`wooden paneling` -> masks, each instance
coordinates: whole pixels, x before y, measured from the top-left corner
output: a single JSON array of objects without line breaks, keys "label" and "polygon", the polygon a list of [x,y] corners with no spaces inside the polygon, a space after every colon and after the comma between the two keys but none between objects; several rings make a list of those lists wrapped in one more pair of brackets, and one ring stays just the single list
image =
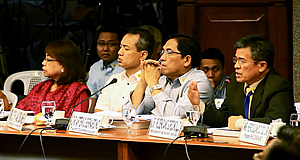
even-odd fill
[{"label": "wooden paneling", "polygon": [[232,58],[235,54],[235,50],[234,45],[237,40],[246,35],[255,33],[267,36],[267,24],[268,26],[266,15],[267,11],[265,7],[206,7],[198,7],[198,13],[199,19],[197,29],[197,36],[201,44],[202,50],[212,47],[217,48],[221,50],[225,57],[225,66],[226,74],[229,74],[234,71],[233,67]]},{"label": "wooden paneling", "polygon": [[225,64],[226,74],[229,74],[234,71],[233,67],[232,58],[235,53],[234,43],[245,35],[254,34],[259,34],[269,38],[274,46],[275,52],[274,66],[275,70],[285,78],[292,82],[292,40],[290,20],[288,9],[291,8],[291,4],[289,0],[253,0],[249,1],[235,0],[231,0],[227,1],[223,0],[216,0],[212,1],[202,0],[197,0],[194,2],[189,2],[183,3],[183,5],[178,7],[178,14],[179,32],[182,33],[191,35],[197,38],[200,42],[202,50],[212,47],[219,48],[225,56]]},{"label": "wooden paneling", "polygon": [[182,32],[180,33],[184,33],[190,35],[196,35],[196,29],[194,28],[195,26],[195,21],[193,20],[195,16],[195,5],[193,4],[186,4],[182,6],[180,6],[177,8],[178,16],[177,14],[178,20],[178,30]]}]

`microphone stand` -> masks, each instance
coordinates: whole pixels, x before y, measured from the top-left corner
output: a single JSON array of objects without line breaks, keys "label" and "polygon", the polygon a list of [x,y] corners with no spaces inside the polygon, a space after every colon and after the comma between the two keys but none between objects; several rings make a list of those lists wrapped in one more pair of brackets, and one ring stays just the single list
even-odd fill
[{"label": "microphone stand", "polygon": [[70,114],[71,116],[73,114],[74,110],[76,107],[77,106],[85,101],[94,95],[101,91],[108,86],[117,82],[117,80],[115,77],[111,82],[101,88],[86,98],[75,105],[73,106]]},{"label": "microphone stand", "polygon": [[[115,77],[112,81],[101,88],[86,98],[73,106],[71,111],[70,113],[71,117],[73,113],[75,108],[80,104],[82,103],[94,95],[101,91],[108,86],[117,82],[117,80]],[[59,129],[62,130],[66,129],[70,119],[68,118],[58,118],[57,120],[56,118],[55,126],[53,128]]]}]

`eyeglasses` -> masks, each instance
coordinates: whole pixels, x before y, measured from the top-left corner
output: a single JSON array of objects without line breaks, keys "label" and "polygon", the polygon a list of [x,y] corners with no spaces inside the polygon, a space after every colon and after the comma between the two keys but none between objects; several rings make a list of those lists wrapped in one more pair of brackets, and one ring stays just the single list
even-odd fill
[{"label": "eyeglasses", "polygon": [[44,61],[48,62],[46,63],[54,61],[58,61],[59,60],[51,59],[44,58]]},{"label": "eyeglasses", "polygon": [[181,54],[180,52],[176,52],[169,49],[165,50],[162,50],[160,55],[166,54],[167,55],[174,54],[172,53]]},{"label": "eyeglasses", "polygon": [[247,61],[243,59],[239,59],[235,57],[231,58],[233,59],[233,63],[236,64],[237,62],[241,65],[242,65],[246,63],[252,62],[256,63],[259,61]]},{"label": "eyeglasses", "polygon": [[119,45],[119,43],[103,43],[101,42],[96,44],[101,47],[103,47],[108,46],[109,48],[116,47],[114,46]]}]

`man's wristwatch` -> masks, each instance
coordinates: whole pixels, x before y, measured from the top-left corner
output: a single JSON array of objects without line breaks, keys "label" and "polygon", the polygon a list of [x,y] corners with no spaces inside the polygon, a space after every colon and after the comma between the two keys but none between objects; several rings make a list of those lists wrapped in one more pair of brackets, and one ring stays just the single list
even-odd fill
[{"label": "man's wristwatch", "polygon": [[153,91],[156,90],[162,89],[162,86],[159,84],[157,82],[154,86],[153,84],[153,87],[150,89],[151,95]]}]

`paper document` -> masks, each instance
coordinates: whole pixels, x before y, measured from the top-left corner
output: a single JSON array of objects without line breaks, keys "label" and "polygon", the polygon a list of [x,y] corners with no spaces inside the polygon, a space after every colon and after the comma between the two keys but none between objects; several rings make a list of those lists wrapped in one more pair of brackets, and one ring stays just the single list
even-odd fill
[{"label": "paper document", "polygon": [[121,112],[111,111],[99,111],[101,112],[96,112],[92,114],[103,116],[103,115],[107,115],[113,118],[114,119],[122,119],[122,113]]}]

